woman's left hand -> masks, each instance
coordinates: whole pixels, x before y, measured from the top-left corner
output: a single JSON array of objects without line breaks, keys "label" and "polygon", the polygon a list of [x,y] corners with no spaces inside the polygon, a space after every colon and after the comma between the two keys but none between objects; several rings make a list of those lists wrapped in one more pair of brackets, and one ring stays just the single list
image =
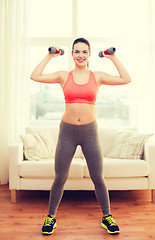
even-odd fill
[{"label": "woman's left hand", "polygon": [[102,54],[105,58],[114,59],[112,58],[116,57],[115,53],[111,54],[108,54],[110,55],[103,53],[109,49],[104,49],[102,53]]}]

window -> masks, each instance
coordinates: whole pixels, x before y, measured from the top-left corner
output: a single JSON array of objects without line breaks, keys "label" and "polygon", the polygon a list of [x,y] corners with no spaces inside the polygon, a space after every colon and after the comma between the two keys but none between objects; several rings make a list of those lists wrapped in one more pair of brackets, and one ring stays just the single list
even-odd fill
[{"label": "window", "polygon": [[[132,84],[121,86],[102,86],[99,91],[96,106],[96,112],[99,124],[114,126],[126,126],[142,124],[141,119],[142,115],[144,121],[148,121],[149,113],[148,104],[150,104],[149,94],[150,86],[146,80],[149,74],[148,35],[148,6],[146,0],[116,0],[95,0],[52,0],[31,0],[31,71],[33,71],[34,67],[40,62],[45,55],[49,46],[59,46],[65,50],[64,55],[51,61],[46,67],[44,72],[54,72],[58,70],[70,70],[74,67],[71,55],[71,50],[72,42],[78,37],[85,37],[90,41],[91,47],[90,69],[94,71],[99,70],[112,74],[117,74],[116,67],[107,59],[102,59],[98,57],[98,52],[104,49],[112,46],[116,47],[116,52],[118,57],[128,70],[132,78]],[[58,123],[65,108],[63,93],[61,88],[55,84],[47,84],[37,83],[32,81],[31,86],[31,109],[30,120],[36,122],[46,124],[50,121]],[[144,115],[142,105],[145,109],[145,117]]]},{"label": "window", "polygon": [[60,0],[38,0],[31,0],[31,37],[34,38],[59,38],[72,37],[72,0],[64,0],[66,1]]}]

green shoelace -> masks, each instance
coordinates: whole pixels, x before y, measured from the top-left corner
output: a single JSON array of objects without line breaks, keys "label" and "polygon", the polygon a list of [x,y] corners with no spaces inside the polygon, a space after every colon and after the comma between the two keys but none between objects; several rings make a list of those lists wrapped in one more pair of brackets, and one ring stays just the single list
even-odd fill
[{"label": "green shoelace", "polygon": [[112,226],[116,226],[116,223],[114,219],[110,216],[105,218],[111,227]]},{"label": "green shoelace", "polygon": [[51,226],[51,224],[54,224],[53,218],[51,218],[47,216],[45,219],[45,221],[44,225],[47,226]]}]

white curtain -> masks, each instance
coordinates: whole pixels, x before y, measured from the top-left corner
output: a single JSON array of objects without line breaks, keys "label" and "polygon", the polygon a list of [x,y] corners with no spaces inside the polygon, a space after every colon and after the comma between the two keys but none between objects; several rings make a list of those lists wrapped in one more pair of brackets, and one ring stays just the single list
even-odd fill
[{"label": "white curtain", "polygon": [[150,50],[149,55],[150,53],[150,68],[151,86],[151,91],[152,105],[152,113],[153,111],[152,118],[152,122],[154,133],[155,135],[155,2],[154,0],[150,0],[148,1],[149,7],[149,33],[150,33],[149,37],[150,41],[149,42]]},{"label": "white curtain", "polygon": [[0,68],[0,184],[7,184],[9,177],[9,155],[8,146],[16,139],[18,135],[24,131],[24,128],[29,118],[29,98],[30,100],[29,93],[30,93],[29,88],[30,83],[29,76],[29,36],[28,32],[29,28],[28,13],[29,5],[29,0],[0,0]]}]

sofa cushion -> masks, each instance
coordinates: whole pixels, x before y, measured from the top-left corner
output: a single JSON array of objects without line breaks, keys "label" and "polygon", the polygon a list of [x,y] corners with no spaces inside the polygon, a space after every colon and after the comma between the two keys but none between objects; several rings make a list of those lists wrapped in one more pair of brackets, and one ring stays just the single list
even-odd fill
[{"label": "sofa cushion", "polygon": [[144,143],[154,134],[143,134],[135,132],[125,130],[125,131],[119,131],[113,147],[106,157],[110,158],[131,159],[142,159],[143,154],[144,150]]},{"label": "sofa cushion", "polygon": [[103,155],[106,156],[107,156],[107,155],[111,150],[113,148],[114,144],[117,139],[118,133],[121,131],[125,131],[125,130],[133,132],[137,132],[137,128],[133,127],[118,128],[113,128],[100,126],[99,129],[99,135],[101,142],[102,149],[103,151]]},{"label": "sofa cushion", "polygon": [[25,134],[20,136],[23,142],[24,154],[26,159],[30,161],[37,161],[43,159],[47,159],[52,157],[52,155],[49,145],[50,147],[50,142],[48,138],[48,136],[44,137],[37,134]]},{"label": "sofa cushion", "polygon": [[[147,162],[142,160],[136,159],[138,160],[130,159],[120,159],[104,158],[103,163],[104,164],[103,174],[105,178],[122,177],[135,177],[148,176],[149,172],[149,167]],[[89,177],[89,174],[87,166],[85,164],[84,175],[85,177]]]},{"label": "sofa cushion", "polygon": [[[54,177],[55,173],[54,168],[54,159],[44,159],[46,160],[36,161],[23,161],[19,163],[19,176],[23,178],[43,178],[41,179],[45,178],[49,179]],[[83,178],[84,176],[84,160],[79,158],[74,158],[72,161],[72,162],[69,173],[69,178]]]}]

